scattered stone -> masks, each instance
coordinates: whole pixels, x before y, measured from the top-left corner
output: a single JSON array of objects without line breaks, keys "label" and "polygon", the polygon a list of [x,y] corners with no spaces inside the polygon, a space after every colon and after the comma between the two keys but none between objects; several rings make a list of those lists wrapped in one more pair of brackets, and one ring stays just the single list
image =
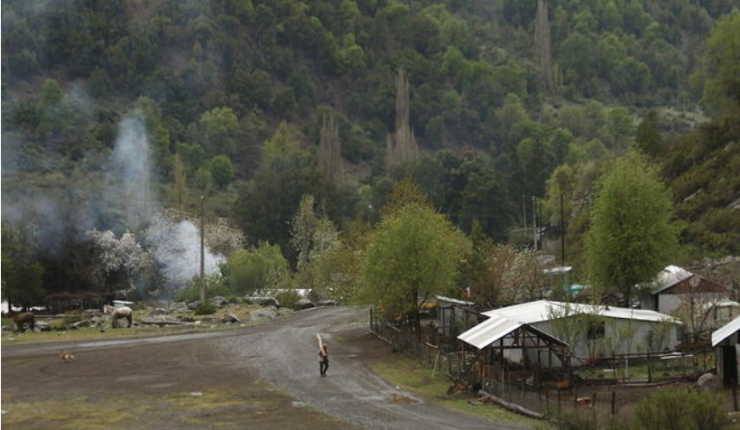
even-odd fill
[{"label": "scattered stone", "polygon": [[89,320],[82,320],[69,325],[68,325],[67,329],[71,330],[75,330],[90,326],[91,321]]},{"label": "scattered stone", "polygon": [[190,310],[187,304],[183,302],[177,302],[170,306],[169,312],[172,313],[186,313]]},{"label": "scattered stone", "polygon": [[272,297],[263,297],[265,298],[261,298],[257,299],[257,301],[260,306],[267,307],[273,307],[277,308],[280,307],[279,301],[276,299]]},{"label": "scattered stone", "polygon": [[141,322],[146,325],[171,326],[176,326],[189,325],[189,323],[184,322],[178,319],[165,315],[160,315],[158,316],[150,317],[142,319]]},{"label": "scattered stone", "polygon": [[254,311],[250,313],[250,317],[256,319],[272,319],[278,317],[277,309],[273,306],[269,306],[264,308]]},{"label": "scattered stone", "polygon": [[221,296],[216,296],[210,299],[210,304],[218,308],[222,308],[230,303],[227,299]]},{"label": "scattered stone", "polygon": [[697,381],[697,385],[700,391],[704,391],[717,392],[720,390],[721,386],[718,376],[713,373],[709,372],[702,375]]},{"label": "scattered stone", "polygon": [[229,313],[222,318],[222,322],[226,324],[240,323],[241,322],[239,318],[235,315],[233,313]]},{"label": "scattered stone", "polygon": [[165,309],[161,308],[156,308],[158,309],[155,309],[149,313],[149,317],[153,317],[164,316],[168,314],[168,313]]},{"label": "scattered stone", "polygon": [[333,300],[322,300],[318,302],[318,306],[336,306],[336,302]]},{"label": "scattered stone", "polygon": [[198,300],[187,305],[187,308],[190,310],[195,310],[200,304],[200,302]]},{"label": "scattered stone", "polygon": [[302,310],[312,308],[316,307],[315,306],[315,304],[310,300],[305,298],[301,298],[298,302],[297,301],[294,307],[295,310]]},{"label": "scattered stone", "polygon": [[202,397],[203,395],[203,393],[201,392],[191,392],[190,395],[194,397]]},{"label": "scattered stone", "polygon": [[91,318],[98,317],[102,316],[103,313],[99,310],[95,309],[88,309],[82,311],[81,316],[88,319]]},{"label": "scattered stone", "polygon": [[41,331],[49,331],[52,329],[51,328],[50,324],[44,321],[35,321],[35,326],[36,330]]}]

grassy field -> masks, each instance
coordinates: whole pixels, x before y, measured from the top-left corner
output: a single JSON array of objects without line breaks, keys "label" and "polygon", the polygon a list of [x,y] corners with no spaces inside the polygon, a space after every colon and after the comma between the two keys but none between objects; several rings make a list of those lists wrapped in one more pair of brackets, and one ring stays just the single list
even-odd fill
[{"label": "grassy field", "polygon": [[489,420],[503,422],[520,424],[528,428],[541,427],[542,422],[513,413],[493,404],[478,401],[478,396],[466,393],[458,393],[451,395],[445,394],[450,385],[449,378],[438,373],[433,376],[431,370],[409,357],[398,354],[392,356],[392,361],[379,361],[370,365],[373,370],[392,384],[422,396],[428,401],[451,408]]},{"label": "grassy field", "polygon": [[[228,313],[232,313],[240,319],[242,327],[256,323],[250,319],[250,312],[260,309],[259,305],[233,304],[220,309],[214,315],[200,315],[186,314],[195,319],[194,326],[172,327],[163,327],[142,325],[140,321],[148,316],[152,309],[134,311],[134,320],[137,324],[131,328],[112,329],[110,321],[105,321],[102,327],[88,327],[72,330],[66,330],[65,326],[80,319],[76,314],[69,314],[64,318],[40,319],[48,323],[52,329],[44,332],[27,332],[18,333],[11,331],[3,331],[0,339],[1,345],[12,345],[28,343],[107,339],[156,336],[179,334],[200,331],[224,330],[236,327],[239,325],[223,325],[209,326],[205,320],[212,318],[220,320]],[[2,318],[2,326],[15,327],[14,322],[9,318]]]}]

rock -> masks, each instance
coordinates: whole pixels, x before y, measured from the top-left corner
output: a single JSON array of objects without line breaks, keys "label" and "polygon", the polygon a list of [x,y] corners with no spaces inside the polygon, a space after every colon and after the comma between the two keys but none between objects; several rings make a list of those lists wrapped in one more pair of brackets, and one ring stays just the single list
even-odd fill
[{"label": "rock", "polygon": [[322,300],[318,302],[318,306],[336,306],[336,302],[333,300]]},{"label": "rock", "polygon": [[311,300],[304,298],[302,299],[301,299],[297,302],[296,303],[294,307],[295,310],[302,310],[311,308],[315,307],[315,305]]},{"label": "rock", "polygon": [[82,311],[81,316],[84,318],[89,318],[98,317],[102,316],[102,312],[100,310],[94,309],[88,309]]},{"label": "rock", "polygon": [[195,310],[200,304],[200,302],[198,300],[187,305],[187,308],[190,310]]},{"label": "rock", "polygon": [[697,385],[700,391],[704,391],[717,392],[720,390],[721,386],[718,376],[713,373],[709,372],[702,375],[698,378]]},{"label": "rock", "polygon": [[155,309],[149,313],[149,317],[155,317],[167,315],[168,312],[164,309],[162,308],[158,308],[156,309]]},{"label": "rock", "polygon": [[222,322],[226,324],[232,324],[236,323],[237,324],[241,322],[239,318],[235,315],[233,313],[229,313],[222,318]]},{"label": "rock", "polygon": [[280,307],[279,301],[276,299],[272,297],[265,297],[263,298],[259,298],[257,303],[261,306],[266,307],[273,307],[277,308]]},{"label": "rock", "polygon": [[230,303],[229,302],[226,298],[225,298],[221,296],[216,296],[210,299],[210,304],[218,308],[222,308]]},{"label": "rock", "polygon": [[82,328],[87,327],[90,325],[91,321],[89,320],[82,320],[69,325],[68,325],[67,329],[72,330],[74,330]]},{"label": "rock", "polygon": [[35,321],[35,328],[39,331],[49,331],[52,329],[51,328],[50,324],[44,321]]},{"label": "rock", "polygon": [[172,313],[188,313],[190,309],[189,309],[187,304],[183,302],[178,302],[169,307],[169,312]]},{"label": "rock", "polygon": [[274,306],[267,306],[267,307],[254,311],[250,313],[250,317],[256,319],[272,319],[278,317],[277,310]]}]

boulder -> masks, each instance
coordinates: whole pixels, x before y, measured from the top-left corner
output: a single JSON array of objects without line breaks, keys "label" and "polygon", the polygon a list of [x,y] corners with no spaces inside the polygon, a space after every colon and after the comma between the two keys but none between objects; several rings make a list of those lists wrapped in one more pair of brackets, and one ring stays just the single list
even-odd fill
[{"label": "boulder", "polygon": [[254,319],[272,319],[277,317],[278,315],[276,307],[272,306],[268,306],[261,309],[259,309],[250,313],[250,317]]},{"label": "boulder", "polygon": [[35,321],[35,326],[36,330],[41,331],[49,331],[52,329],[51,328],[50,324],[44,321]]},{"label": "boulder", "polygon": [[82,311],[81,316],[84,318],[88,318],[99,317],[102,315],[102,311],[95,309],[87,309]]},{"label": "boulder", "polygon": [[173,304],[172,304],[169,309],[170,314],[171,313],[188,313],[190,309],[189,309],[187,304],[183,302],[178,302]]},{"label": "boulder", "polygon": [[294,307],[295,310],[302,310],[315,307],[315,304],[310,300],[306,298],[302,298],[304,299],[301,299],[297,302],[296,303]]},{"label": "boulder", "polygon": [[187,305],[187,308],[190,310],[195,310],[200,304],[200,302],[198,300]]},{"label": "boulder", "polygon": [[277,308],[280,307],[279,301],[276,299],[272,297],[266,297],[262,298],[259,298],[257,303],[261,305],[259,306],[268,307],[273,307]]},{"label": "boulder", "polygon": [[320,300],[317,305],[320,306],[336,306],[336,302],[333,300]]},{"label": "boulder", "polygon": [[697,382],[697,385],[700,391],[708,392],[717,392],[720,390],[721,386],[719,378],[716,374],[709,372],[700,376]]},{"label": "boulder", "polygon": [[227,324],[237,324],[241,322],[239,318],[235,315],[233,313],[229,313],[222,318],[222,323]]},{"label": "boulder", "polygon": [[210,299],[210,304],[218,308],[222,308],[230,303],[227,299],[221,296],[216,296]]},{"label": "boulder", "polygon": [[149,313],[149,317],[155,317],[167,315],[168,312],[164,309],[162,308],[158,308],[156,309],[155,309]]}]

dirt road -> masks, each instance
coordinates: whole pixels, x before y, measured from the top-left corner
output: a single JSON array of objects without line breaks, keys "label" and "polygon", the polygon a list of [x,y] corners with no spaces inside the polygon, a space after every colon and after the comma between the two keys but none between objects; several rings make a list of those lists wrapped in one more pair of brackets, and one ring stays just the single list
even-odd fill
[{"label": "dirt road", "polygon": [[[337,307],[305,311],[260,325],[224,332],[201,333],[155,338],[55,344],[22,345],[2,348],[2,424],[8,428],[69,429],[101,428],[149,429],[232,428],[298,429],[307,428],[337,429],[356,428],[385,429],[516,429],[514,425],[493,423],[430,404],[388,384],[361,362],[367,347],[355,342],[340,343],[341,337],[360,332],[357,321],[365,315],[351,308]],[[318,332],[330,344],[331,364],[326,378],[319,377],[316,336]],[[416,400],[409,404],[396,404],[389,401],[393,393]],[[60,350],[71,351],[76,359],[71,362],[63,362],[58,354]]]}]

